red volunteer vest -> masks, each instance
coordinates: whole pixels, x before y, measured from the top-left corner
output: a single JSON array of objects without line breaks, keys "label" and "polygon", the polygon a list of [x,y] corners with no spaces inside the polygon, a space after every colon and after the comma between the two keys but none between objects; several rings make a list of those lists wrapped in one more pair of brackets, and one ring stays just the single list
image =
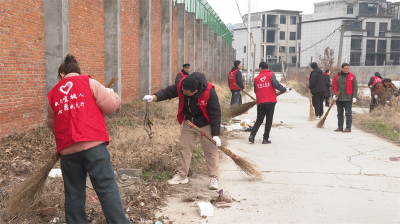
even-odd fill
[{"label": "red volunteer vest", "polygon": [[183,78],[187,77],[186,73],[185,75],[181,70],[180,72],[182,76],[182,78]]},{"label": "red volunteer vest", "polygon": [[[377,94],[381,91],[383,87],[383,83],[382,80],[380,80],[378,86],[378,88],[376,88],[376,92]],[[391,82],[389,88],[392,88],[392,84]]]},{"label": "red volunteer vest", "polygon": [[277,100],[276,89],[272,86],[271,79],[273,74],[274,73],[266,69],[261,71],[259,75],[255,78],[254,79],[256,91],[256,95],[257,103],[258,104],[269,102],[277,102]]},{"label": "red volunteer vest", "polygon": [[[353,88],[352,85],[354,78],[354,76],[350,71],[347,77],[347,80],[346,85],[347,93],[348,95],[352,95]],[[338,74],[334,77],[333,82],[334,92],[336,95],[337,91],[337,80]]]},{"label": "red volunteer vest", "polygon": [[[208,85],[206,89],[199,99],[198,98],[198,102],[199,106],[207,120],[210,122],[209,119],[207,108],[207,104],[209,99],[210,89],[215,87],[210,83],[208,81]],[[184,95],[180,93],[182,82],[184,79],[184,78],[178,83],[177,88],[177,92],[180,100],[178,112],[177,117],[179,124],[182,124],[184,117],[185,116],[183,111],[184,107]]]},{"label": "red volunteer vest", "polygon": [[374,86],[375,83],[383,81],[382,80],[382,79],[378,77],[374,76],[373,77],[373,82],[371,86]]},{"label": "red volunteer vest", "polygon": [[54,112],[55,117],[54,124],[54,131],[58,154],[62,150],[77,142],[88,141],[105,141],[108,145],[109,139],[105,120],[102,113],[97,105],[90,88],[89,78],[91,76],[83,75],[64,78],[56,84],[48,94],[48,100]]},{"label": "red volunteer vest", "polygon": [[237,70],[231,71],[229,73],[229,85],[231,90],[240,90],[237,86],[233,84],[233,83],[237,84],[236,75],[236,74],[239,69],[235,69]]}]

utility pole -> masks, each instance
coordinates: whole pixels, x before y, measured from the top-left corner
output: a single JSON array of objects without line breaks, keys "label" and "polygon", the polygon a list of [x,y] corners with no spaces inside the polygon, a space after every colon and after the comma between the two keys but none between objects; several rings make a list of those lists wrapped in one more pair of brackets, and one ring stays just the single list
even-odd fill
[{"label": "utility pole", "polygon": [[341,67],[342,50],[343,45],[344,31],[345,24],[342,20],[341,29],[341,34],[339,48],[338,60],[337,65],[339,67]]},{"label": "utility pole", "polygon": [[245,87],[246,87],[247,78],[250,77],[250,65],[251,47],[251,29],[250,31],[251,23],[251,0],[248,0],[248,24],[247,22],[248,33],[247,54],[247,72],[246,76]]},{"label": "utility pole", "polygon": [[254,43],[254,47],[253,62],[253,67],[252,76],[252,80],[254,80],[255,74],[255,63],[256,49],[256,43]]}]

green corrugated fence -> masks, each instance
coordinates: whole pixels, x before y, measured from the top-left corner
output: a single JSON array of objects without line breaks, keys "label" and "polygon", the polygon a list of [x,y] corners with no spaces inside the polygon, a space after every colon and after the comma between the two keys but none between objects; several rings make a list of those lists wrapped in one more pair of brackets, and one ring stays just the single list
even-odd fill
[{"label": "green corrugated fence", "polygon": [[213,29],[216,34],[217,32],[218,36],[220,36],[230,45],[232,45],[232,41],[233,35],[223,22],[218,15],[208,3],[206,0],[176,0],[177,3],[184,3],[186,8],[186,11],[195,13],[196,17],[196,19],[201,19],[203,20],[203,24],[207,24],[209,27],[209,29]]}]

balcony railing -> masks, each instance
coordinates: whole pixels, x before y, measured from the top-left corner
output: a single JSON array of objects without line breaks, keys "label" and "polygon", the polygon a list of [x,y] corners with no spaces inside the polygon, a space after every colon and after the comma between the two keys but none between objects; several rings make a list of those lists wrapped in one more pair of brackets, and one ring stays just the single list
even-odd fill
[{"label": "balcony railing", "polygon": [[278,28],[279,24],[267,24],[267,28]]}]

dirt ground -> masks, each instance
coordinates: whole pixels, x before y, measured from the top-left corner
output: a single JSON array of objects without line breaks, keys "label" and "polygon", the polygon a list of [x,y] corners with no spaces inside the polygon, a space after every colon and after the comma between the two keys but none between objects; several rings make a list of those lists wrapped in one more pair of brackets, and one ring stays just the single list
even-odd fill
[{"label": "dirt ground", "polygon": [[[153,133],[151,140],[143,127],[146,104],[139,98],[130,103],[124,104],[119,112],[105,117],[110,138],[109,150],[111,155],[111,160],[114,170],[121,168],[128,169],[142,169],[142,176],[140,180],[134,178],[124,182],[117,176],[124,208],[132,223],[137,223],[141,220],[168,221],[165,217],[156,217],[155,212],[160,211],[167,202],[166,197],[181,191],[166,184],[166,180],[173,176],[178,158],[178,144],[180,133],[180,126],[176,120],[176,110],[178,106],[178,99],[170,100],[149,104],[150,116],[153,123],[152,129]],[[0,171],[0,223],[48,223],[56,218],[58,223],[65,223],[64,210],[64,195],[62,178],[48,178],[42,194],[36,198],[33,204],[26,205],[26,212],[10,217],[5,212],[5,207],[7,200],[16,188],[22,185],[24,180],[49,161],[50,156],[56,151],[54,136],[44,123],[42,126],[34,130],[23,133],[15,133],[0,140]],[[86,209],[90,223],[106,223],[99,201],[94,190],[88,187],[86,191],[87,196]],[[193,161],[189,175],[193,177],[204,175],[206,170],[201,146],[196,144],[193,155]],[[219,96],[223,115],[227,115],[226,108],[229,101],[229,90],[216,84],[216,89]],[[53,168],[60,168],[59,161]]]}]

